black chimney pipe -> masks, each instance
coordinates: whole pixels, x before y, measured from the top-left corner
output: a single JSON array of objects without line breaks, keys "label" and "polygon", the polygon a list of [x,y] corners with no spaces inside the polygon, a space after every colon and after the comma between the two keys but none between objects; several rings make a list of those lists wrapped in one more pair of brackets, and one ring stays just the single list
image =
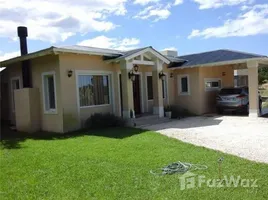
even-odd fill
[{"label": "black chimney pipe", "polygon": [[[28,60],[24,60],[26,61],[22,61],[22,74],[23,84],[23,88],[31,88],[32,86],[31,76],[31,72],[30,61]],[[28,54],[27,43],[27,38],[28,34],[27,27],[21,26],[20,25],[17,29],[18,36],[20,40],[20,46],[21,56]]]}]

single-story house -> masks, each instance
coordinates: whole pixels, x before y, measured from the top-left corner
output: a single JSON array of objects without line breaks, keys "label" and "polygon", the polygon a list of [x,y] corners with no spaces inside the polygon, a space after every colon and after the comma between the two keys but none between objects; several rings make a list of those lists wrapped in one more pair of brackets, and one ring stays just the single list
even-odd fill
[{"label": "single-story house", "polygon": [[234,86],[234,69],[248,69],[250,101],[250,117],[258,117],[258,67],[268,66],[268,58],[265,56],[228,50],[219,50],[182,56],[178,56],[176,51],[168,51],[160,52],[151,47],[147,47],[126,51],[80,46],[52,47],[28,54],[25,40],[27,34],[20,35],[21,41],[21,56],[0,62],[0,67],[7,67],[1,73],[1,119],[9,121],[21,131],[33,132],[38,130],[58,132],[62,133],[76,130],[83,127],[85,120],[95,113],[104,113],[108,112],[130,119],[132,110],[137,117],[145,113],[164,117],[164,105],[177,105],[199,115],[215,111],[215,97],[220,88]]}]

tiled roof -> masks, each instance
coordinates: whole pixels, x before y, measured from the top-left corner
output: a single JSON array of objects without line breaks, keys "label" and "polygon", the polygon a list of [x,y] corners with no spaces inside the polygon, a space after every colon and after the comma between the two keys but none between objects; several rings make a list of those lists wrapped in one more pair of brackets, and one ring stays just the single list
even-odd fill
[{"label": "tiled roof", "polygon": [[267,57],[267,56],[255,54],[248,53],[235,51],[230,50],[226,50],[222,49],[224,50],[218,50],[200,53],[186,55],[177,57],[177,58],[185,60],[184,64],[175,66],[172,67],[184,67],[198,65],[206,64],[211,63],[219,62],[236,60],[243,59],[256,58],[263,57]]}]

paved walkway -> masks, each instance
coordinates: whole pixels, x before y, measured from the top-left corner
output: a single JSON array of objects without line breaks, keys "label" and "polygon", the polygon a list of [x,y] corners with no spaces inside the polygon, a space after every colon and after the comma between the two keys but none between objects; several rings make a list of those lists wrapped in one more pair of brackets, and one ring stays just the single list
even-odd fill
[{"label": "paved walkway", "polygon": [[204,116],[200,117],[191,117],[180,120],[176,120],[162,124],[151,125],[143,127],[143,128],[156,131],[168,136],[190,143],[200,146],[202,146],[238,156],[251,160],[268,163],[268,118],[260,118],[254,119],[241,116]]}]

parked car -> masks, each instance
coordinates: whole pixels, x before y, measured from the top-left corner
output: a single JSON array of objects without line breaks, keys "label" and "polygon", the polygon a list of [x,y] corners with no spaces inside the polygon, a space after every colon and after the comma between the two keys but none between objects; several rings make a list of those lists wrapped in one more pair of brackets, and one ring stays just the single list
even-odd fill
[{"label": "parked car", "polygon": [[[249,111],[249,92],[248,87],[237,87],[231,88],[222,88],[216,98],[217,104],[216,102],[217,112],[220,114],[227,110],[230,111],[247,113],[248,115]],[[261,111],[262,100],[260,95],[260,93],[259,96],[259,107],[261,113]]]}]

